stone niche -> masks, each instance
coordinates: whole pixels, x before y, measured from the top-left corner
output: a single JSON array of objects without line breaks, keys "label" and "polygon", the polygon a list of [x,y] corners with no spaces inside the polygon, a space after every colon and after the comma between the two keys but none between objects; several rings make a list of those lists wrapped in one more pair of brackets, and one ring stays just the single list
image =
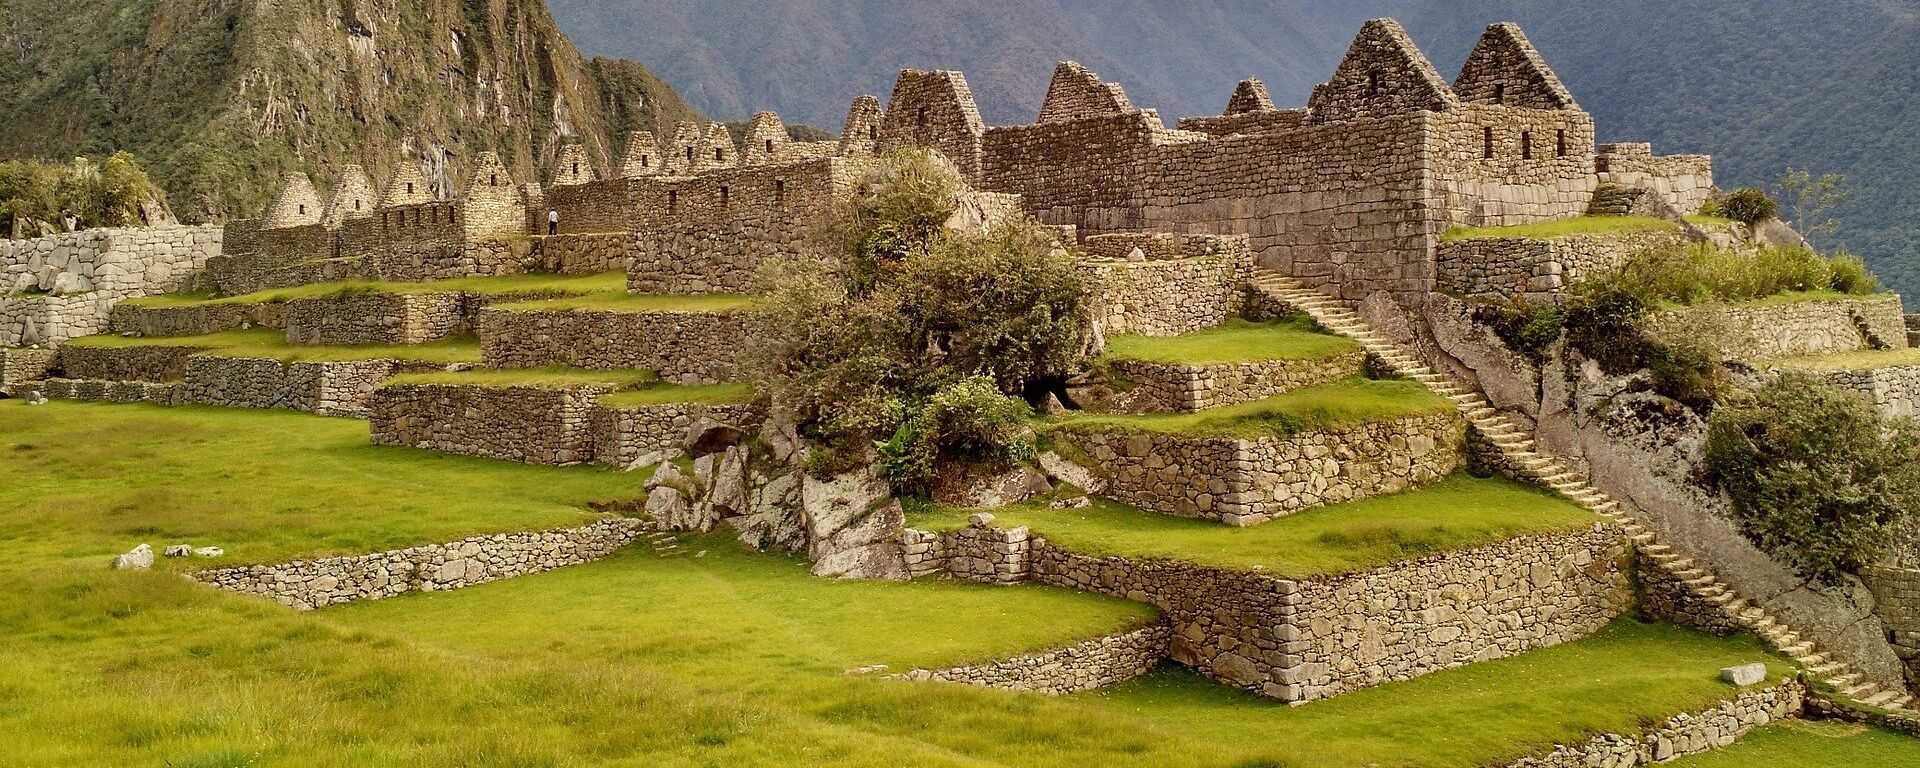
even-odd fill
[{"label": "stone niche", "polygon": [[371,439],[374,444],[409,447],[543,465],[573,465],[594,460],[596,401],[615,388],[608,385],[579,385],[563,387],[512,386],[495,387],[447,384],[394,384],[375,389],[370,400]]},{"label": "stone niche", "polygon": [[1063,437],[1080,446],[1111,481],[1107,494],[1142,509],[1179,516],[1211,519],[1238,526],[1255,525],[1308,508],[1398,492],[1445,477],[1464,465],[1466,425],[1456,412],[1444,412],[1298,433],[1282,437],[1237,438],[1145,433],[1063,433]]},{"label": "stone niche", "polygon": [[1294,580],[1168,561],[1079,555],[1041,538],[1033,541],[1029,553],[1031,580],[1050,585],[1148,602],[1164,610],[1173,627],[1170,657],[1216,680],[1285,702],[1301,703],[1576,640],[1597,632],[1632,605],[1632,594],[1626,564],[1630,550],[1619,528],[1596,523],[1592,528],[1520,537],[1499,543],[1406,561],[1359,573]]},{"label": "stone niche", "polygon": [[651,370],[674,384],[695,385],[723,383],[737,377],[736,361],[745,332],[745,312],[654,311],[636,312],[581,310],[509,310],[489,308],[479,312],[477,326],[487,367],[522,368],[561,365],[600,370],[633,369]]}]

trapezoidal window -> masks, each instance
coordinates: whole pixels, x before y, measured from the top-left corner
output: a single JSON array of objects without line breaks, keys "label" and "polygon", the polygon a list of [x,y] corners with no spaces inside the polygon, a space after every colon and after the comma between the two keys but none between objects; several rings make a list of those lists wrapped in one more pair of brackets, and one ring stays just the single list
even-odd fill
[{"label": "trapezoidal window", "polygon": [[406,194],[413,195],[415,191],[415,187],[413,183],[410,182],[405,185],[406,187]]},{"label": "trapezoidal window", "polygon": [[867,128],[867,135],[869,140],[877,140],[877,125],[869,125]]},{"label": "trapezoidal window", "polygon": [[764,152],[771,154],[774,150],[774,142],[770,139],[764,140]]},{"label": "trapezoidal window", "polygon": [[297,206],[299,216],[300,215],[305,215],[306,208],[303,204]]},{"label": "trapezoidal window", "polygon": [[692,146],[686,147],[686,158],[689,163],[692,163],[696,158],[696,148]]},{"label": "trapezoidal window", "polygon": [[1493,127],[1485,127],[1483,130],[1483,157],[1487,159],[1492,159],[1495,157],[1494,132]]},{"label": "trapezoidal window", "polygon": [[722,211],[730,209],[730,188],[722,185],[719,189],[719,203]]},{"label": "trapezoidal window", "polygon": [[571,164],[571,176],[578,177],[580,173],[579,166],[577,162]]},{"label": "trapezoidal window", "polygon": [[917,124],[922,127],[925,127],[928,123],[929,116],[927,107],[922,107],[918,109],[917,118]]},{"label": "trapezoidal window", "polygon": [[724,162],[725,158],[725,150],[722,148],[716,148],[714,151],[714,160],[717,162]]},{"label": "trapezoidal window", "polygon": [[1565,158],[1568,154],[1568,149],[1565,129],[1556,130],[1556,157]]},{"label": "trapezoidal window", "polygon": [[786,184],[785,180],[775,180],[774,187],[774,201],[776,204],[785,202],[786,196]]},{"label": "trapezoidal window", "polygon": [[641,155],[639,159],[639,166],[642,168],[646,168],[650,167],[650,156],[646,155]]},{"label": "trapezoidal window", "polygon": [[1521,157],[1524,161],[1533,159],[1533,152],[1531,138],[1531,132],[1523,131],[1521,135]]},{"label": "trapezoidal window", "polygon": [[677,213],[677,190],[668,190],[667,195],[667,211],[670,215]]},{"label": "trapezoidal window", "polygon": [[355,211],[361,210],[362,206],[360,199],[355,199],[353,207]]},{"label": "trapezoidal window", "polygon": [[498,186],[498,181],[497,174],[490,174],[489,182],[489,186]]},{"label": "trapezoidal window", "polygon": [[1494,85],[1494,103],[1497,105],[1504,105],[1506,89],[1505,83],[1499,83]]},{"label": "trapezoidal window", "polygon": [[1381,86],[1381,74],[1376,70],[1368,72],[1368,80],[1367,93],[1370,95],[1376,95],[1380,92]]}]

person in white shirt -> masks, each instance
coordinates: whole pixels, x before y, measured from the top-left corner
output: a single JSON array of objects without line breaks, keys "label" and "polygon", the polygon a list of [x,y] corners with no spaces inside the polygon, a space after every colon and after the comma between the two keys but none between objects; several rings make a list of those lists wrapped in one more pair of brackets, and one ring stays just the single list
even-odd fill
[{"label": "person in white shirt", "polygon": [[557,235],[557,229],[559,221],[559,215],[556,209],[550,209],[548,215],[548,236]]}]

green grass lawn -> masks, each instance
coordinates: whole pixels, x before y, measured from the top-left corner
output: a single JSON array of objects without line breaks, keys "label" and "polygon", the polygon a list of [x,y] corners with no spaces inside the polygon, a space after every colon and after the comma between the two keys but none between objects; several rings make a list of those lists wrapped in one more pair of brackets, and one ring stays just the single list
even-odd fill
[{"label": "green grass lawn", "polygon": [[256,328],[185,337],[125,337],[113,334],[96,335],[72,340],[66,343],[84,347],[118,348],[155,346],[207,348],[207,353],[226,357],[269,358],[287,361],[339,361],[389,359],[441,364],[481,362],[482,356],[479,340],[470,335],[454,336],[424,344],[400,345],[307,346],[288,343],[282,330]]},{"label": "green grass lawn", "polygon": [[1534,239],[1555,239],[1569,236],[1644,231],[1678,231],[1679,227],[1671,222],[1648,217],[1622,216],[1583,216],[1575,218],[1542,223],[1496,227],[1453,227],[1441,235],[1442,242],[1476,239],[1509,238]]},{"label": "green grass lawn", "polygon": [[159,308],[204,305],[281,303],[297,299],[325,297],[342,293],[418,293],[461,292],[498,295],[543,291],[556,291],[579,295],[598,293],[625,293],[627,277],[623,271],[582,275],[528,274],[460,278],[425,282],[402,282],[358,280],[269,289],[233,297],[217,297],[207,294],[183,293],[131,299],[125,302],[129,306]]},{"label": "green grass lawn", "polygon": [[[1718,668],[1768,658],[1753,642],[1623,622],[1592,639],[1292,708],[1170,671],[1104,691],[1057,698],[846,674],[856,665],[931,666],[1009,655],[1130,627],[1151,611],[1122,601],[1031,586],[1000,588],[950,582],[844,583],[813,579],[800,559],[750,553],[720,536],[684,541],[685,556],[663,560],[642,547],[596,563],[465,589],[302,613],[191,583],[170,571],[109,572],[104,558],[139,541],[222,544],[233,554],[225,562],[380,549],[489,531],[564,525],[589,519],[585,501],[637,494],[642,476],[589,468],[547,468],[366,445],[364,423],[289,413],[118,405],[0,401],[0,595],[0,730],[0,765],[341,766],[708,766],[960,767],[1495,766],[1599,730],[1631,729],[1732,695]],[[1863,766],[1898,748],[1871,746]]]},{"label": "green grass lawn", "polygon": [[[1040,503],[993,510],[1001,527],[1025,526],[1074,552],[1089,555],[1171,559],[1237,570],[1259,568],[1276,577],[1304,578],[1353,572],[1430,554],[1485,545],[1525,534],[1580,529],[1600,519],[1564,498],[1536,488],[1502,479],[1478,479],[1462,474],[1417,490],[1307,510],[1256,527],[1238,528],[1207,521],[1151,513],[1104,499],[1085,509],[1053,510]],[[950,530],[965,526],[968,512],[924,505],[913,508],[908,525],[925,530]]]},{"label": "green grass lawn", "polygon": [[1829,722],[1786,721],[1753,731],[1737,745],[1715,752],[1682,759],[1670,764],[1678,768],[1749,768],[1755,766],[1770,768],[1920,768],[1920,739],[1870,727]]},{"label": "green grass lawn", "polygon": [[505,369],[475,369],[464,371],[403,374],[386,380],[381,386],[394,386],[408,384],[445,384],[490,387],[523,387],[562,388],[585,385],[608,385],[622,390],[650,388],[659,385],[660,379],[654,372],[634,369],[598,370],[556,366],[533,368]]},{"label": "green grass lawn", "polygon": [[713,405],[750,403],[755,399],[757,392],[751,383],[729,383],[716,385],[696,386],[675,386],[662,384],[613,393],[601,398],[599,402],[604,405],[614,407],[626,407],[682,403],[708,404]]},{"label": "green grass lawn", "polygon": [[640,313],[647,312],[725,312],[747,309],[753,304],[749,296],[732,294],[671,295],[667,294],[631,294],[619,292],[590,294],[557,299],[499,304],[494,308],[516,311],[557,311],[574,310]]},{"label": "green grass lawn", "polygon": [[1126,335],[1110,337],[1107,341],[1105,359],[1122,359],[1171,364],[1209,364],[1294,359],[1320,359],[1357,351],[1360,345],[1350,339],[1315,329],[1310,320],[1294,319],[1257,323],[1235,318],[1220,326],[1171,338],[1160,338]]},{"label": "green grass lawn", "polygon": [[1685,221],[1696,226],[1707,228],[1719,228],[1732,226],[1736,223],[1733,219],[1722,217],[1699,214],[1684,216]]},{"label": "green grass lawn", "polygon": [[1892,350],[1866,350],[1773,359],[1769,363],[1785,368],[1814,371],[1853,370],[1869,370],[1888,367],[1920,365],[1920,347]]},{"label": "green grass lawn", "polygon": [[1305,431],[1443,412],[1454,409],[1453,404],[1416,382],[1399,380],[1377,381],[1358,378],[1306,388],[1251,402],[1182,414],[1121,415],[1073,413],[1044,421],[1046,428],[1082,433],[1108,432],[1178,434],[1217,437],[1248,437],[1283,436]]}]

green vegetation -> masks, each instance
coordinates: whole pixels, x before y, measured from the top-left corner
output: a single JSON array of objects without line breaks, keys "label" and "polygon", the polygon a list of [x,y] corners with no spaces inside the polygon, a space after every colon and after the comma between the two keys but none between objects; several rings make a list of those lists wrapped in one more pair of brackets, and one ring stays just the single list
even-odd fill
[{"label": "green vegetation", "polygon": [[489,295],[538,294],[546,293],[575,295],[604,294],[625,295],[626,276],[622,271],[584,275],[527,274],[460,278],[425,282],[353,281],[311,284],[285,288],[270,289],[233,297],[215,297],[203,294],[182,293],[131,299],[124,303],[137,307],[160,308],[238,304],[242,305],[282,303],[300,299],[372,293],[443,293],[460,292]]},{"label": "green vegetation", "polygon": [[1160,338],[1125,335],[1109,337],[1104,358],[1138,360],[1157,363],[1198,365],[1270,360],[1326,358],[1359,350],[1357,342],[1318,329],[1303,315],[1262,323],[1233,318],[1221,326],[1170,338]]},{"label": "green vegetation", "polygon": [[1647,217],[1625,216],[1584,216],[1543,223],[1493,227],[1453,227],[1442,234],[1442,243],[1472,239],[1510,238],[1533,239],[1555,239],[1579,235],[1604,234],[1645,231],[1678,231],[1679,227],[1671,222]]},{"label": "green vegetation", "polygon": [[618,392],[604,396],[598,401],[603,405],[614,407],[628,407],[677,403],[722,404],[736,404],[752,402],[758,394],[753,385],[746,383],[730,383],[717,385],[697,386],[675,386],[662,384]]},{"label": "green vegetation", "polygon": [[[1087,555],[1169,559],[1238,570],[1257,568],[1280,578],[1306,578],[1344,574],[1438,553],[1485,545],[1526,534],[1572,530],[1591,526],[1599,518],[1564,498],[1504,479],[1479,479],[1460,474],[1421,489],[1307,510],[1258,526],[1241,528],[1147,512],[1103,499],[1084,509],[1054,510],[1038,503],[993,510],[998,526],[1025,526],[1074,552]],[[920,504],[910,511],[909,526],[925,530],[950,530],[966,526],[968,512]]]},{"label": "green vegetation", "polygon": [[1028,423],[1033,411],[1024,401],[1004,396],[991,378],[976,375],[933,393],[923,407],[905,417],[892,438],[876,447],[881,468],[899,486],[908,491],[928,491],[940,475],[942,461],[1006,467],[1031,460],[1036,452],[1036,436]]},{"label": "green vegetation", "polygon": [[116,348],[145,347],[192,347],[206,349],[206,354],[239,358],[269,358],[287,361],[341,361],[387,359],[443,364],[481,362],[482,356],[479,341],[470,335],[448,337],[431,343],[408,345],[307,346],[288,343],[282,330],[256,328],[185,337],[128,337],[106,334],[70,340],[68,344],[83,347]]},{"label": "green vegetation", "polygon": [[1867,398],[1804,373],[1787,373],[1750,394],[1731,397],[1709,419],[1704,466],[1730,497],[1743,532],[1761,548],[1792,566],[1802,577],[1830,584],[1876,560],[1893,544],[1894,532],[1920,508],[1920,424],[1908,418],[1883,418]]},{"label": "green vegetation", "polygon": [[1750,766],[1766,766],[1770,768],[1833,768],[1839,766],[1873,766],[1877,768],[1920,768],[1920,739],[1880,729],[1842,723],[1790,720],[1752,731],[1738,743],[1723,749],[1673,762],[1674,768],[1746,768]]},{"label": "green vegetation", "polygon": [[1296,390],[1257,401],[1184,414],[1117,415],[1072,413],[1048,420],[1047,428],[1083,433],[1102,432],[1181,434],[1220,437],[1283,436],[1300,432],[1442,412],[1453,408],[1452,403],[1415,382],[1353,379]]},{"label": "green vegetation", "polygon": [[98,164],[83,157],[66,166],[34,159],[0,161],[0,237],[10,236],[17,231],[28,236],[36,235],[31,226],[36,220],[63,230],[65,217],[72,216],[80,228],[139,226],[146,222],[141,207],[151,203],[164,204],[165,195],[151,180],[131,153],[117,151]]},{"label": "green vegetation", "polygon": [[431,372],[403,374],[387,380],[380,386],[421,385],[454,385],[488,387],[514,387],[559,388],[588,385],[610,386],[620,390],[638,390],[656,386],[660,380],[655,372],[642,370],[595,370],[558,366],[533,368],[505,369],[474,369],[463,371]]},{"label": "green vegetation", "polygon": [[[1011,439],[1022,433],[1004,418],[1028,407],[1016,395],[1037,399],[1079,371],[1087,328],[1088,292],[1082,273],[1051,233],[1026,220],[992,222],[983,233],[946,229],[960,205],[964,184],[954,166],[933,152],[890,152],[856,186],[864,192],[823,215],[813,232],[821,252],[840,256],[841,266],[813,258],[775,260],[763,265],[758,284],[773,287],[753,317],[742,365],[787,410],[803,434],[828,448],[814,454],[816,472],[865,464],[882,444],[897,486],[912,491],[925,482],[930,461],[1017,455],[1014,441],[989,448],[972,442],[988,435]],[[969,380],[983,377],[995,391],[983,394]],[[949,453],[970,444],[969,457]]]},{"label": "green vegetation", "polygon": [[675,295],[619,293],[596,293],[555,299],[497,304],[496,308],[515,311],[605,311],[635,313],[656,312],[727,312],[752,308],[752,299],[747,296],[728,294]]},{"label": "green vegetation", "polygon": [[1754,225],[1776,218],[1779,212],[1779,205],[1764,189],[1746,187],[1727,192],[1705,202],[1701,212],[1705,215],[1727,218],[1743,224]]}]

